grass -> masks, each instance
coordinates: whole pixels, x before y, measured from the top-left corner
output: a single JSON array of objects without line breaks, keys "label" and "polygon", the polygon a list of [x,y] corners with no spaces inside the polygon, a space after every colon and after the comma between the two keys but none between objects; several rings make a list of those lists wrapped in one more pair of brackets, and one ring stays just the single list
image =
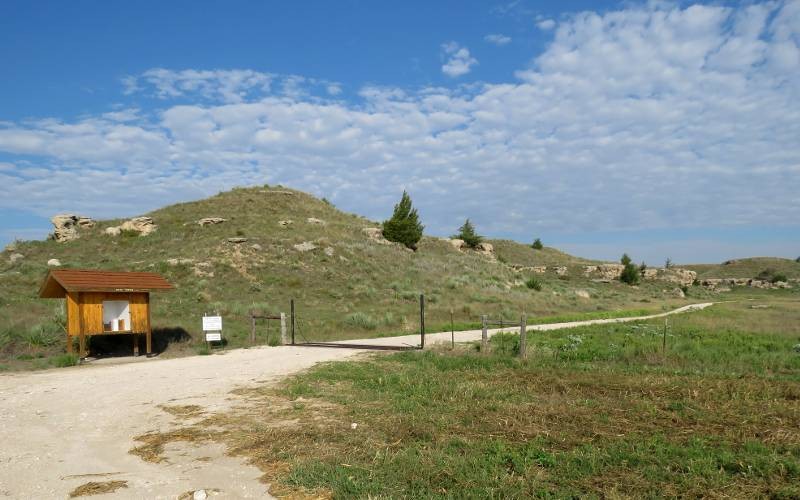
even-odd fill
[{"label": "grass", "polygon": [[[800,304],[796,301],[722,303],[705,311],[670,317],[664,349],[664,320],[602,325],[528,334],[528,362],[517,359],[518,337],[512,334],[494,336],[489,354],[469,348],[379,355],[358,361],[321,364],[275,388],[264,387],[247,392],[253,408],[245,413],[217,415],[173,436],[181,441],[208,437],[208,428],[222,429],[214,438],[226,442],[234,454],[245,456],[261,469],[276,494],[345,497],[451,498],[682,497],[798,498],[800,490],[800,355],[793,347],[800,341]],[[149,434],[144,441],[160,447],[171,436]],[[150,458],[158,461],[157,448]]]}]

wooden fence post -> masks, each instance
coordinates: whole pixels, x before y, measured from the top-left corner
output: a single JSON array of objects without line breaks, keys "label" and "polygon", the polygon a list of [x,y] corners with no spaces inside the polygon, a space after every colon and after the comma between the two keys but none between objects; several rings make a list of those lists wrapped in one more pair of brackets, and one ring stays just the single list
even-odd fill
[{"label": "wooden fence post", "polygon": [[450,311],[451,333],[451,350],[454,349],[455,345],[454,336],[454,327],[453,310],[451,307]]},{"label": "wooden fence post", "polygon": [[256,323],[255,312],[254,310],[250,310],[251,328],[250,341],[251,345],[255,344],[256,338]]},{"label": "wooden fence post", "polygon": [[519,351],[519,355],[521,359],[527,359],[527,346],[526,323],[526,314],[522,314],[520,322],[520,330]]},{"label": "wooden fence post", "polygon": [[287,334],[286,321],[286,314],[281,311],[280,316],[281,343],[283,346],[288,344]]},{"label": "wooden fence post", "polygon": [[481,316],[482,324],[481,353],[487,353],[488,343],[488,333],[487,318],[486,314]]},{"label": "wooden fence post", "polygon": [[291,344],[295,346],[295,304],[294,299],[290,299],[291,331]]},{"label": "wooden fence post", "polygon": [[420,294],[420,325],[421,341],[420,348],[424,350],[425,344],[425,301],[424,294]]}]

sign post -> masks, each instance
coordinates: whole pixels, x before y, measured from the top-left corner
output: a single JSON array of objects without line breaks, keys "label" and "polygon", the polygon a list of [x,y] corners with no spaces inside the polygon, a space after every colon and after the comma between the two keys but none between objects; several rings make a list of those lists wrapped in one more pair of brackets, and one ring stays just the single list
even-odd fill
[{"label": "sign post", "polygon": [[224,349],[224,344],[222,344],[222,320],[221,316],[204,316],[202,319],[202,324],[206,342],[207,342],[209,349],[212,347],[212,342],[219,342]]}]

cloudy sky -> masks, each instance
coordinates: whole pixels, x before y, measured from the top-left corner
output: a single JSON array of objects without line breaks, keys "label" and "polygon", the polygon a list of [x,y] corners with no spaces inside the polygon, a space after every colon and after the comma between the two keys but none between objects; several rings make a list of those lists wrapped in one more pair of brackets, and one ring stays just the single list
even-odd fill
[{"label": "cloudy sky", "polygon": [[137,215],[170,203],[201,198],[235,186],[279,183],[326,197],[341,208],[379,220],[387,217],[404,188],[411,193],[430,234],[447,236],[469,216],[482,234],[528,242],[538,235],[546,243],[586,257],[617,258],[624,251],[649,262],[713,262],[750,255],[800,256],[800,0],[761,2],[596,2],[486,1],[327,2],[40,2],[7,0],[0,5],[0,240],[44,238],[53,213],[72,212],[99,218]]}]

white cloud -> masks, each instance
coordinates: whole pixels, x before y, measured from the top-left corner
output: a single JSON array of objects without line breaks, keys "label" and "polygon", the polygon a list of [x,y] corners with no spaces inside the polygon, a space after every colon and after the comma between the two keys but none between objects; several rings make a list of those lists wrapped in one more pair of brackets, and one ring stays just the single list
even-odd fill
[{"label": "white cloud", "polygon": [[478,60],[471,56],[469,50],[455,42],[447,42],[441,46],[443,54],[447,59],[441,69],[444,74],[453,78],[465,75],[471,71],[472,67],[478,64]]},{"label": "white cloud", "polygon": [[[98,217],[132,215],[176,201],[205,196],[233,186],[267,182],[286,184],[333,199],[340,206],[378,219],[387,215],[403,188],[410,190],[429,230],[449,235],[467,215],[486,233],[529,239],[531,234],[570,228],[578,231],[749,224],[795,224],[800,218],[800,198],[797,194],[800,167],[800,68],[796,56],[800,26],[797,21],[798,1],[741,7],[695,6],[684,8],[659,2],[601,14],[582,13],[561,21],[549,46],[509,83],[421,89],[362,87],[357,103],[332,99],[326,84],[299,77],[260,77],[250,73],[153,70],[135,78],[136,91],[164,97],[155,114],[123,109],[74,121],[51,119],[20,123],[0,122],[0,151],[14,168],[0,167],[1,207],[25,210],[45,216],[67,209]],[[444,48],[449,57],[470,54],[455,43]]]},{"label": "white cloud", "polygon": [[538,28],[544,31],[549,31],[553,29],[556,25],[555,21],[551,19],[544,19],[537,22],[536,25]]},{"label": "white cloud", "polygon": [[512,41],[511,37],[505,35],[499,34],[489,34],[484,37],[485,42],[491,43],[498,46],[502,46],[506,45]]}]

